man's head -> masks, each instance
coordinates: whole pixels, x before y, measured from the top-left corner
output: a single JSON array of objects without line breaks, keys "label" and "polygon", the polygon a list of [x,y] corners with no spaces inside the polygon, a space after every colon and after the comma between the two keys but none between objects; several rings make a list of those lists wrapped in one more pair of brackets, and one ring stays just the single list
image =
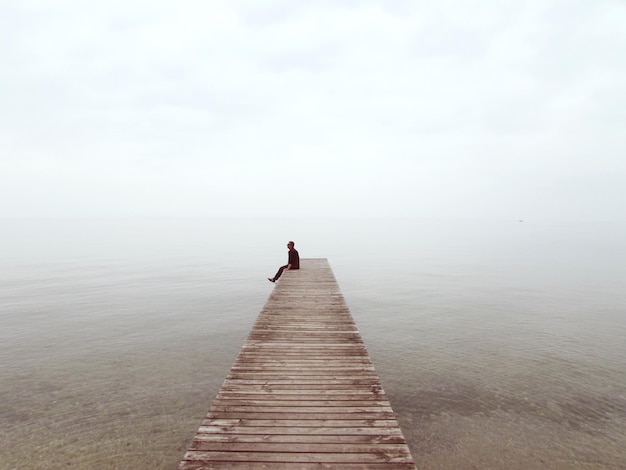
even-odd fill
[{"label": "man's head", "polygon": [[289,241],[287,244],[288,249],[290,249],[294,248],[295,244],[293,241]]}]

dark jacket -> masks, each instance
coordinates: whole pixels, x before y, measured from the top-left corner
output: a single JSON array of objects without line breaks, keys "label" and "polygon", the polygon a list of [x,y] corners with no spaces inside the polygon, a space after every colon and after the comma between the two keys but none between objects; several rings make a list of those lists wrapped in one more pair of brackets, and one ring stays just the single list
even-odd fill
[{"label": "dark jacket", "polygon": [[291,269],[299,269],[299,255],[298,251],[294,248],[293,248],[289,250],[288,261],[288,265],[290,264],[291,266],[290,270]]}]

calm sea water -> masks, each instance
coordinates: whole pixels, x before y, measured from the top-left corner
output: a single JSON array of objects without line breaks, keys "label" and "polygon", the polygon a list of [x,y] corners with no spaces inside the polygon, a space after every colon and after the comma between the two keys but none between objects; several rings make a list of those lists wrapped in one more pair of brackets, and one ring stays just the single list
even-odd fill
[{"label": "calm sea water", "polygon": [[529,221],[346,220],[218,220],[202,219],[16,220],[0,220],[0,469],[104,468],[109,469],[175,469],[273,286],[265,279],[286,261],[286,240],[294,239],[302,257],[328,258],[401,424],[419,469],[614,469],[626,467],[626,229],[618,224],[544,223]]}]

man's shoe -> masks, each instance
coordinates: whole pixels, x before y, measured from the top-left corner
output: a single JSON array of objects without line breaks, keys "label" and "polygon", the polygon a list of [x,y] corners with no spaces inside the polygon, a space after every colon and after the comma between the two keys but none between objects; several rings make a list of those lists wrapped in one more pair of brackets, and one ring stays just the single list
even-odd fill
[{"label": "man's shoe", "polygon": [[270,282],[275,283],[275,280],[271,278],[267,278]]}]

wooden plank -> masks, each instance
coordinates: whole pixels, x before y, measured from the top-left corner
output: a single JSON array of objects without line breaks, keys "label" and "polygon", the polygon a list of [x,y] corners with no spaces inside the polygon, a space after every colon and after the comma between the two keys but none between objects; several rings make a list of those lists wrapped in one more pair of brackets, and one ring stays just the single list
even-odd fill
[{"label": "wooden plank", "polygon": [[347,470],[353,469],[364,470],[388,470],[392,468],[395,470],[414,470],[415,466],[411,463],[404,464],[400,463],[394,463],[391,467],[389,464],[365,463],[342,463],[340,466],[334,463],[326,463],[318,462],[312,463],[300,462],[295,468],[293,463],[277,462],[266,463],[260,462],[243,462],[221,461],[201,461],[199,462],[192,461],[181,463],[181,469],[186,470],[257,470],[261,469],[274,470],[313,470],[334,469],[339,468]]},{"label": "wooden plank", "polygon": [[281,391],[269,390],[263,390],[235,391],[223,388],[217,393],[216,398],[222,398],[227,399],[235,397],[265,399],[298,400],[314,399],[317,400],[345,400],[356,399],[361,400],[365,399],[380,400],[385,399],[383,391],[375,395],[371,393],[370,387],[366,390],[343,392],[331,389],[325,390],[318,390],[307,393],[306,390]]},{"label": "wooden plank", "polygon": [[[315,390],[321,393],[324,391],[338,391],[343,390],[345,394],[348,391],[367,391],[376,393],[377,384],[367,384],[346,383],[348,384],[336,383],[331,384],[303,383],[292,384],[284,383],[270,383],[266,381],[261,381],[255,384],[247,383],[237,383],[230,381],[222,385],[222,390],[233,391],[285,391],[308,390]],[[380,393],[384,393],[381,388]]]},{"label": "wooden plank", "polygon": [[[309,420],[304,423],[300,421],[292,419],[285,419],[280,421],[280,426],[285,427],[307,427],[320,428],[343,427],[355,426],[360,427],[379,427],[389,429],[395,428],[396,424],[396,420],[363,420],[365,419],[347,420],[313,419]],[[221,418],[207,418],[202,422],[202,426],[212,426],[235,427],[242,428],[248,426],[253,426],[268,427],[277,426],[276,421],[260,419],[254,420],[237,418],[233,419]]]},{"label": "wooden plank", "polygon": [[388,444],[400,444],[403,442],[401,434],[397,433],[385,436],[362,434],[344,434],[340,433],[330,434],[293,434],[295,433],[266,435],[261,432],[257,433],[240,434],[215,432],[211,433],[198,434],[194,439],[190,448],[194,450],[201,450],[200,443],[211,442],[220,442],[277,443],[282,443],[331,444],[345,443],[356,444],[373,444],[382,442]]},{"label": "wooden plank", "polygon": [[286,418],[299,420],[322,419],[344,420],[357,419],[395,419],[394,413],[381,411],[373,412],[365,412],[357,414],[351,414],[340,412],[333,413],[303,412],[290,412],[286,409],[281,412],[257,412],[235,411],[230,412],[222,410],[214,412],[209,411],[207,415],[207,419],[216,418],[221,418],[262,419],[281,420]]},{"label": "wooden plank", "polygon": [[390,406],[388,401],[374,400],[358,400],[352,397],[341,400],[309,400],[299,399],[289,400],[279,399],[267,400],[252,399],[240,397],[225,398],[219,395],[213,402],[213,405],[222,406],[272,407],[279,407],[284,410],[287,407],[292,407],[295,401],[301,407],[370,407],[375,407]]},{"label": "wooden plank", "polygon": [[276,454],[283,453],[289,454],[291,459],[293,453],[302,453],[306,454],[319,453],[369,454],[372,446],[376,446],[379,451],[383,451],[387,454],[400,455],[406,455],[404,442],[396,443],[391,443],[378,441],[361,443],[343,443],[331,442],[328,438],[325,442],[282,442],[284,441],[244,442],[236,441],[218,442],[210,440],[197,440],[192,443],[190,450],[198,452],[254,452],[267,454],[272,453]]},{"label": "wooden plank", "polygon": [[377,447],[376,452],[371,452],[372,446],[367,446],[360,452],[351,453],[339,451],[335,453],[322,451],[318,452],[302,451],[286,452],[258,451],[200,451],[188,450],[185,456],[184,461],[197,461],[208,462],[212,461],[247,462],[268,462],[313,463],[331,463],[335,464],[346,463],[384,463],[388,464],[399,463],[407,463],[408,455],[404,445],[401,451],[397,445],[387,450],[383,446]]},{"label": "wooden plank", "polygon": [[414,462],[377,374],[326,259],[303,259],[300,270],[285,272],[270,294],[237,358],[181,462],[179,470],[222,468],[262,469],[307,468],[415,469]]},{"label": "wooden plank", "polygon": [[401,440],[402,435],[397,429],[368,427],[359,428],[351,427],[304,427],[292,426],[286,427],[266,426],[249,426],[238,428],[231,426],[201,426],[194,440],[236,439],[248,441],[258,439],[271,441],[276,440],[283,442],[295,440],[299,442],[324,442],[328,441],[335,442],[363,442],[382,441],[386,442],[390,439],[396,439]]}]

